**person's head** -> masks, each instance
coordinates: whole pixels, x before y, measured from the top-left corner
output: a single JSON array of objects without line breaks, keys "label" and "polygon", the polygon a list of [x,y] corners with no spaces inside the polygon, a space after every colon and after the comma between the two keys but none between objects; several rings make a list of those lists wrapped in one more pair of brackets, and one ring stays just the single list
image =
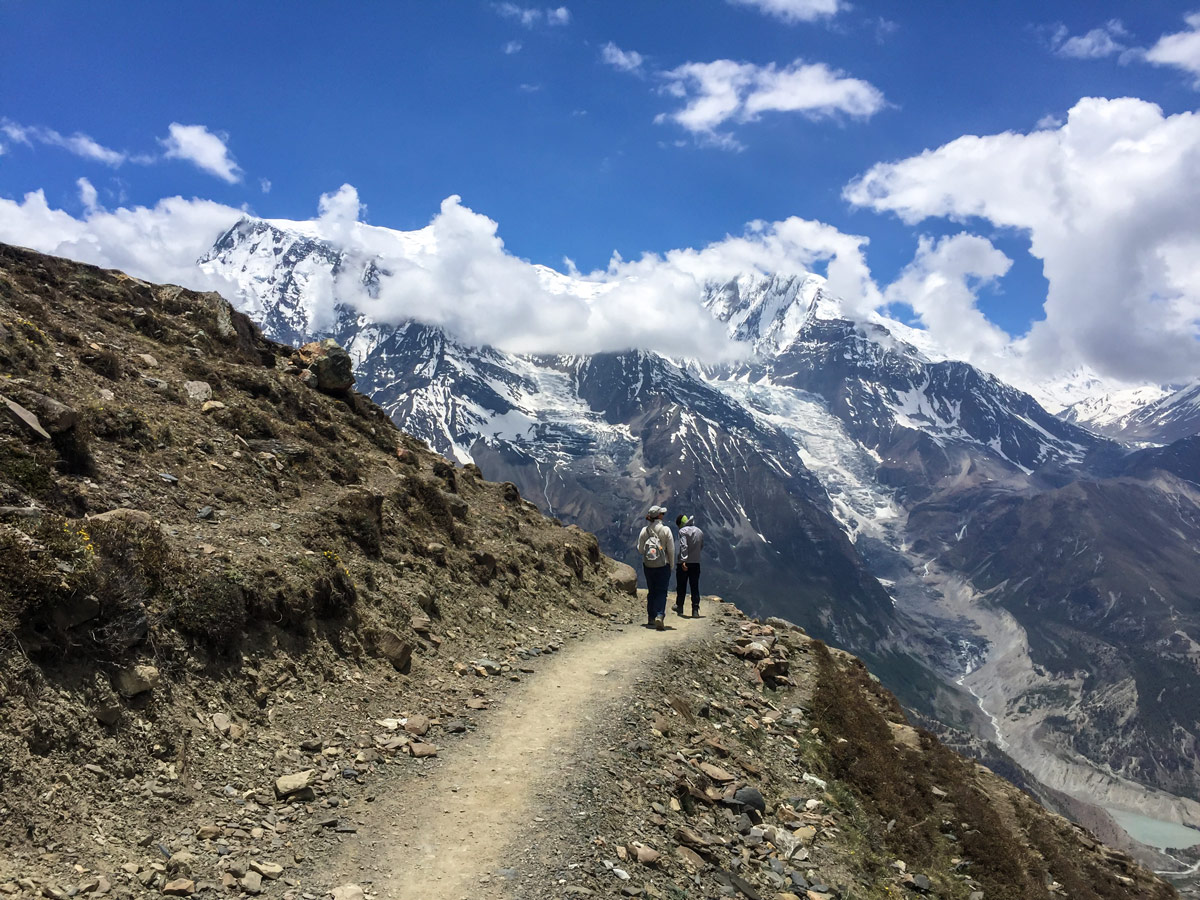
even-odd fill
[{"label": "person's head", "polygon": [[689,519],[686,515],[681,515],[676,518],[675,523],[677,528],[681,528],[688,523]]},{"label": "person's head", "polygon": [[646,519],[651,521],[660,519],[666,514],[666,508],[655,505],[650,507],[646,515]]}]

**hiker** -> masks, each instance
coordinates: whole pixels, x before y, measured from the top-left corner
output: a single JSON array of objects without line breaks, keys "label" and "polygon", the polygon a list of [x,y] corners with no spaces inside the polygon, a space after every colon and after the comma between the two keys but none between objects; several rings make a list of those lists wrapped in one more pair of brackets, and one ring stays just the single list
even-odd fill
[{"label": "hiker", "polygon": [[683,616],[685,595],[689,586],[691,595],[691,615],[694,619],[700,615],[700,604],[699,580],[700,574],[700,558],[704,538],[703,533],[695,524],[695,516],[680,515],[676,520],[679,537],[678,542],[676,578],[676,595],[675,610],[678,616]]},{"label": "hiker", "polygon": [[637,543],[637,549],[642,558],[647,587],[647,625],[663,631],[670,577],[674,562],[674,540],[671,530],[662,521],[666,511],[665,507],[651,506],[646,516],[647,523],[640,532]]}]

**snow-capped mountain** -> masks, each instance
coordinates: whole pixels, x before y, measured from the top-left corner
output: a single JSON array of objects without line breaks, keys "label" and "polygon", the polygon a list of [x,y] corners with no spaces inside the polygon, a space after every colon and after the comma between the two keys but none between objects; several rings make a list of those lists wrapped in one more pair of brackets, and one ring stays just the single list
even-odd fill
[{"label": "snow-capped mountain", "polygon": [[1063,417],[1096,432],[1130,444],[1166,444],[1200,433],[1200,378],[1173,390],[1162,386],[1136,388],[1078,403],[1064,410]]},{"label": "snow-capped mountain", "polygon": [[[382,261],[347,254],[312,230],[247,218],[221,237],[200,264],[240,286],[235,302],[256,317],[270,336],[290,342],[331,335],[352,353],[360,390],[370,394],[406,429],[454,459],[476,462],[489,478],[511,481],[544,510],[596,533],[607,553],[626,558],[645,505],[665,500],[672,513],[696,514],[708,534],[706,586],[766,613],[783,614],[863,655],[906,701],[948,716],[972,716],[1052,786],[1085,796],[1106,778],[1105,802],[1137,810],[1146,784],[1200,799],[1200,769],[1186,750],[1196,724],[1153,705],[1160,691],[1200,690],[1196,668],[1163,663],[1163,647],[1200,646],[1200,602],[1188,586],[1200,582],[1200,565],[1181,549],[1200,534],[1200,497],[1183,479],[1179,453],[1125,465],[1123,447],[1043,408],[1033,397],[967,364],[944,357],[922,332],[876,314],[866,322],[851,320],[817,275],[738,275],[708,284],[703,301],[711,314],[752,351],[742,363],[714,368],[637,351],[580,357],[518,355],[464,343],[438,328],[412,321],[390,324],[371,321],[346,298],[372,292],[389,273]],[[554,289],[588,297],[597,287],[546,269],[539,274]],[[394,233],[393,255],[426,250],[421,232]],[[1099,656],[1108,661],[1092,678],[1079,675],[1080,661]],[[1143,541],[1167,554],[1132,552]],[[1037,737],[1023,737],[1036,712]],[[1155,763],[1165,752],[1173,761],[1169,770]]]}]

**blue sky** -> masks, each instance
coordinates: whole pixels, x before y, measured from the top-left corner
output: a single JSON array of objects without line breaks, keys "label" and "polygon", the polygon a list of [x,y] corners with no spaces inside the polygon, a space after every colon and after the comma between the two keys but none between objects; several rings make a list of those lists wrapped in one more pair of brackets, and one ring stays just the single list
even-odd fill
[{"label": "blue sky", "polygon": [[[82,220],[87,214],[78,179],[86,178],[104,209],[152,205],[166,196],[199,197],[269,217],[311,219],[320,195],[353,184],[370,223],[406,230],[425,226],[450,194],[495,222],[510,254],[561,269],[567,256],[585,271],[605,266],[614,250],[626,259],[719,241],[754,220],[773,222],[796,216],[869,238],[864,259],[882,291],[912,263],[922,236],[980,235],[1011,261],[1003,276],[967,272],[962,281],[989,322],[1018,338],[1042,315],[1048,289],[1040,258],[1028,253],[1037,215],[1006,221],[996,198],[945,216],[929,202],[851,202],[845,187],[878,164],[908,160],[967,135],[1024,134],[1059,126],[1082,98],[1134,98],[1159,107],[1166,121],[1197,110],[1200,63],[1187,3],[1038,2],[885,4],[866,0],[776,0],[572,3],[551,5],[451,1],[378,4],[150,3],[93,4],[0,0],[0,113],[10,132],[0,134],[0,197],[16,202],[40,188],[49,206]],[[740,72],[743,104],[728,118],[695,112],[688,126],[675,118],[698,98],[699,82],[688,74],[721,61]],[[78,133],[119,155],[103,161],[69,140]],[[820,84],[780,83],[773,76],[803,70]],[[171,123],[198,129],[170,144]]]}]

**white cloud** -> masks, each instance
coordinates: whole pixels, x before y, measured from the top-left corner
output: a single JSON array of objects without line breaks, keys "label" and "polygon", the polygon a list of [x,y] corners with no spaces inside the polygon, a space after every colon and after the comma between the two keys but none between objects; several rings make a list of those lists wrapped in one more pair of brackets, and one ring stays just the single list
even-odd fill
[{"label": "white cloud", "polygon": [[969,360],[989,360],[1002,356],[1010,341],[1009,335],[989,321],[977,305],[978,288],[1004,277],[1013,262],[986,239],[965,232],[935,241],[922,236],[914,259],[886,289],[884,296],[885,302],[909,305],[934,340],[941,346],[951,350],[957,358]]},{"label": "white cloud", "polygon": [[98,196],[97,190],[87,178],[81,177],[76,182],[79,191],[80,201],[85,210],[89,214],[95,212],[98,208],[97,202]]},{"label": "white cloud", "polygon": [[1152,64],[1172,66],[1182,69],[1195,77],[1195,85],[1200,89],[1200,10],[1185,17],[1185,23],[1189,26],[1188,30],[1162,36],[1145,54],[1144,59]]},{"label": "white cloud", "polygon": [[[350,256],[342,278],[318,285],[318,317],[327,321],[336,302],[345,302],[382,321],[397,322],[411,318],[441,326],[466,341],[520,352],[589,353],[638,347],[714,362],[739,357],[743,351],[700,306],[705,282],[746,272],[796,274],[824,268],[831,291],[846,298],[848,309],[862,315],[883,303],[862,256],[867,239],[843,233],[823,223],[792,218],[777,222],[751,222],[741,235],[729,236],[701,248],[680,249],[627,261],[615,255],[607,267],[588,273],[559,274],[516,257],[506,249],[494,221],[463,206],[458,197],[448,197],[426,228],[405,233],[362,223],[363,204],[351,185],[321,196],[317,218],[299,227],[343,247]],[[200,199],[166,198],[151,207],[120,208],[110,211],[92,205],[79,217],[50,208],[41,190],[16,202],[0,198],[0,240],[125,271],[138,277],[236,296],[236,286],[199,270],[195,262],[221,234],[245,214],[242,210]],[[367,296],[357,275],[369,260],[384,270],[376,297]]]},{"label": "white cloud", "polygon": [[601,58],[603,62],[619,70],[627,72],[639,72],[643,66],[644,60],[643,55],[635,51],[623,51],[612,42],[608,42],[602,47]]},{"label": "white cloud", "polygon": [[494,8],[502,16],[513,19],[526,28],[531,29],[542,23],[552,27],[569,25],[571,18],[570,10],[564,6],[549,8],[523,7],[513,2],[501,2],[495,4]]},{"label": "white cloud", "polygon": [[716,130],[729,121],[741,123],[755,120],[764,112],[798,112],[812,119],[820,119],[842,114],[865,119],[882,109],[886,102],[880,91],[868,82],[850,77],[821,63],[808,63],[798,60],[783,68],[777,68],[774,63],[762,67],[730,60],[718,60],[706,63],[689,62],[663,74],[666,93],[686,102],[682,109],[659,117],[660,121],[674,121],[692,133],[727,147],[735,148],[740,145],[731,135]]},{"label": "white cloud", "polygon": [[59,147],[79,157],[99,162],[114,167],[120,166],[129,158],[128,154],[105,147],[86,134],[78,132],[71,135],[64,135],[55,130],[38,126],[24,126],[10,120],[0,120],[0,129],[12,142],[31,146],[35,143]]},{"label": "white cloud", "polygon": [[[1189,112],[1166,116],[1157,105],[1140,100],[1084,98],[1070,110],[1066,124],[1053,130],[961,137],[941,147],[898,162],[878,164],[845,188],[845,197],[856,205],[894,212],[909,224],[936,217],[964,221],[976,218],[1028,235],[1031,254],[1040,260],[1049,286],[1042,319],[1012,349],[1027,383],[1040,372],[1060,371],[1084,363],[1102,374],[1127,381],[1174,381],[1194,376],[1200,363],[1200,217],[1200,114]],[[926,266],[937,261],[929,247]]]},{"label": "white cloud", "polygon": [[728,0],[731,4],[745,6],[755,7],[765,14],[792,23],[813,21],[823,17],[831,17],[849,6],[844,0]]},{"label": "white cloud", "polygon": [[512,55],[520,52],[523,46],[520,41],[512,40],[506,43],[503,47],[503,52],[507,55]]},{"label": "white cloud", "polygon": [[270,193],[272,186],[272,182],[266,178],[260,178],[259,182],[260,188],[263,194],[267,194]]},{"label": "white cloud", "polygon": [[231,285],[205,275],[196,267],[196,259],[209,248],[218,236],[245,214],[241,210],[204,200],[167,197],[152,207],[121,208],[111,211],[89,208],[81,218],[50,208],[42,191],[29,193],[19,202],[0,198],[0,241],[123,271],[148,280],[180,284],[202,290],[219,290],[231,296]]},{"label": "white cloud", "polygon": [[1108,57],[1122,52],[1127,48],[1119,39],[1129,35],[1120,19],[1112,19],[1100,27],[1091,30],[1082,35],[1070,36],[1065,26],[1058,26],[1051,38],[1051,47],[1057,55],[1075,59],[1094,59]]},{"label": "white cloud", "polygon": [[210,132],[204,125],[186,125],[170,123],[168,137],[160,140],[165,149],[164,156],[170,159],[181,159],[192,163],[201,169],[231,184],[241,181],[241,170],[230,156],[226,145],[227,135]]}]

